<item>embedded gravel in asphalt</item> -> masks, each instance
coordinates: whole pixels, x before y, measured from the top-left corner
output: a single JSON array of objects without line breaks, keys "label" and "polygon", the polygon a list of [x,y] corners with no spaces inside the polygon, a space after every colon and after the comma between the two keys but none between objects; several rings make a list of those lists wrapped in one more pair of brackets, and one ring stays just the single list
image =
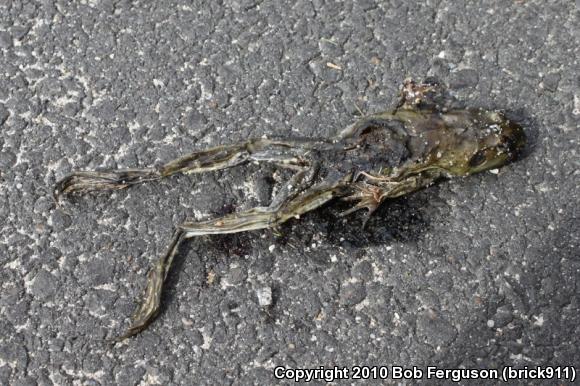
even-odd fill
[{"label": "embedded gravel in asphalt", "polygon": [[[578,120],[580,113],[578,12],[572,1],[359,1],[355,2],[295,1],[158,2],[93,0],[84,2],[12,1],[0,2],[0,385],[273,384],[275,366],[297,367],[383,365],[489,368],[580,364],[580,324],[578,284],[580,256]],[[253,166],[202,175],[180,176],[119,192],[72,198],[56,208],[51,195],[54,182],[74,170],[156,165],[193,150],[263,135],[331,136],[355,120],[358,107],[369,114],[393,107],[403,78],[439,77],[460,101],[477,107],[506,109],[525,126],[531,143],[523,160],[494,172],[448,181],[384,205],[361,232],[361,215],[338,219],[340,205],[332,205],[286,225],[280,238],[267,231],[194,240],[183,246],[164,298],[165,308],[150,329],[114,348],[103,343],[123,331],[144,287],[147,268],[165,250],[175,224],[266,203],[271,194],[270,170]]]}]

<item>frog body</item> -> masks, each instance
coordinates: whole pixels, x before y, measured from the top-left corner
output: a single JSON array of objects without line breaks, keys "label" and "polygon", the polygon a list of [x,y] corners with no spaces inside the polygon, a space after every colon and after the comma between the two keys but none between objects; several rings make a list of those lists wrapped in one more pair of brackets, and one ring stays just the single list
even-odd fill
[{"label": "frog body", "polygon": [[395,109],[364,117],[332,138],[258,138],[235,144],[219,146],[189,154],[155,168],[75,172],[56,183],[55,197],[68,194],[80,194],[94,191],[121,189],[137,184],[153,181],[179,173],[199,173],[239,166],[249,162],[270,163],[280,168],[294,170],[292,178],[281,187],[269,205],[227,215],[223,217],[199,222],[186,222],[177,226],[167,251],[155,264],[149,272],[144,299],[134,315],[132,324],[119,340],[135,335],[147,327],[159,312],[162,290],[174,257],[183,241],[196,236],[233,233],[268,228],[274,229],[291,218],[296,218],[337,198],[354,203],[343,215],[347,215],[363,208],[367,209],[367,218],[385,200],[407,194],[430,185],[442,178],[461,177],[502,166],[516,159],[525,144],[525,135],[521,126],[505,117],[501,112],[478,109],[451,109],[445,105],[444,88],[435,82],[416,83],[408,79],[402,87],[400,100]]}]

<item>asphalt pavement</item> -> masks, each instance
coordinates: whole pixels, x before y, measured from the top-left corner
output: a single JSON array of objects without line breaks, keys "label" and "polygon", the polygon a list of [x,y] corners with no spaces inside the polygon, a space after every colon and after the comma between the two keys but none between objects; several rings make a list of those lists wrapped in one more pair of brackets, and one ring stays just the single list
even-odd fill
[{"label": "asphalt pavement", "polygon": [[[580,113],[578,8],[570,1],[282,1],[1,1],[0,13],[0,385],[102,385],[277,384],[275,369],[346,368],[352,371],[344,384],[370,382],[352,379],[357,366],[457,369],[547,368],[580,365],[580,314],[578,278],[580,274],[580,169],[578,120]],[[362,215],[339,219],[340,205],[332,205],[284,225],[281,237],[268,231],[194,239],[183,246],[171,273],[161,315],[145,332],[114,347],[104,343],[123,332],[143,290],[148,267],[166,249],[175,225],[186,220],[198,220],[267,203],[278,175],[256,165],[201,175],[180,176],[118,192],[65,199],[58,208],[51,195],[55,182],[74,170],[155,166],[196,149],[262,136],[331,136],[356,120],[359,109],[366,114],[392,108],[404,78],[421,79],[435,75],[465,105],[508,111],[525,129],[530,141],[524,158],[497,171],[445,182],[385,204],[361,231]],[[531,375],[512,384],[558,383],[553,379],[534,381]]]}]

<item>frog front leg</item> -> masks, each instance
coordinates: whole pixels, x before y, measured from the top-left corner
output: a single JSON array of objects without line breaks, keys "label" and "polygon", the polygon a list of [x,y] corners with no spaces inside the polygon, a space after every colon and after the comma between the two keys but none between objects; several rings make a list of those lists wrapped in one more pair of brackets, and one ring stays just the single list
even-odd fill
[{"label": "frog front leg", "polygon": [[400,91],[400,98],[396,108],[397,109],[407,110],[442,111],[445,107],[446,102],[450,99],[444,86],[432,77],[424,79],[420,84],[411,79],[406,79],[403,84]]},{"label": "frog front leg", "polygon": [[396,198],[415,191],[431,184],[439,178],[440,174],[436,171],[426,171],[426,172],[400,178],[376,177],[366,173],[361,173],[367,180],[358,181],[353,184],[353,193],[342,198],[343,201],[357,202],[353,207],[341,213],[341,216],[346,216],[355,212],[361,209],[367,209],[362,225],[363,229],[372,215],[384,201],[390,198]]}]

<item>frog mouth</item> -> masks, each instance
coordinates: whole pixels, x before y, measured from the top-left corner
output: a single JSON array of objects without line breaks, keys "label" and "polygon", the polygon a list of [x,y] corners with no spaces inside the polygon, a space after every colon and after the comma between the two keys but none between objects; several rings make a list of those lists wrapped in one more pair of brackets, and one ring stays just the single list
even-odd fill
[{"label": "frog mouth", "polygon": [[508,155],[509,161],[513,161],[519,158],[525,148],[526,144],[526,136],[522,127],[519,125],[511,121],[507,125],[502,131],[502,141],[505,151]]}]

